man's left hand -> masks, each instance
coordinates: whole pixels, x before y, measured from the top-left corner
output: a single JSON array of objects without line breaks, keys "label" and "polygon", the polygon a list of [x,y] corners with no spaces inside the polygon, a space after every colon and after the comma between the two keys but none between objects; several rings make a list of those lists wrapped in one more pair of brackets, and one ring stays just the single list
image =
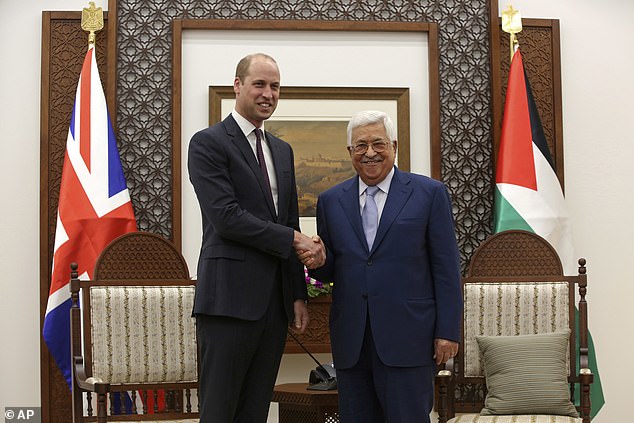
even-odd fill
[{"label": "man's left hand", "polygon": [[439,338],[434,339],[434,357],[437,365],[444,363],[457,354],[459,344],[456,342]]}]

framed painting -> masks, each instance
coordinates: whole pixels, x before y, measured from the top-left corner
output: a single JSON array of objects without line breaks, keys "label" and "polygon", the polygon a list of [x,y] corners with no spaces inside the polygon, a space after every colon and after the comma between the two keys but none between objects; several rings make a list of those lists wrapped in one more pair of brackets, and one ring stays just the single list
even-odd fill
[{"label": "framed painting", "polygon": [[[397,164],[400,169],[409,171],[410,162],[409,145],[409,88],[347,87],[292,87],[284,86],[282,90],[278,106],[272,117],[265,122],[266,131],[290,143],[294,150],[296,179],[298,188],[299,206],[303,225],[308,224],[315,216],[317,196],[323,191],[355,175],[346,146],[346,130],[349,119],[355,113],[362,110],[383,110],[390,116],[396,125],[398,145]],[[233,110],[235,98],[232,86],[209,86],[209,125],[217,123]]]}]

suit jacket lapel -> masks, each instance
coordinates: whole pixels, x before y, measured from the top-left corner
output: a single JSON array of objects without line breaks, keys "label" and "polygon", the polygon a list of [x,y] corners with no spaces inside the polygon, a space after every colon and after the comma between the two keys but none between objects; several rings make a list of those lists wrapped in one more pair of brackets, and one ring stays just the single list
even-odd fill
[{"label": "suit jacket lapel", "polygon": [[358,176],[352,179],[346,184],[343,187],[342,195],[340,196],[339,201],[346,217],[349,220],[351,228],[358,238],[365,251],[368,251],[367,243],[363,229],[360,211],[359,198],[359,187]]},{"label": "suit jacket lapel", "polygon": [[240,151],[249,166],[254,173],[272,216],[276,217],[275,209],[270,191],[266,185],[261,171],[259,165],[252,148],[242,131],[231,115],[229,115],[224,121],[226,130],[228,135],[233,138],[234,143]]},{"label": "suit jacket lapel", "polygon": [[379,223],[376,236],[373,244],[372,251],[376,250],[387,233],[390,227],[405,205],[412,193],[412,189],[409,185],[410,179],[408,175],[396,169],[390,186],[388,195]]}]

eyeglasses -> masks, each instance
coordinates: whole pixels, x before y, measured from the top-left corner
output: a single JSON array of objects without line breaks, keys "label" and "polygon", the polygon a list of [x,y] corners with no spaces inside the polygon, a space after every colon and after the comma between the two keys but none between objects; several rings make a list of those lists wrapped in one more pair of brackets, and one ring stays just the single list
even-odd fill
[{"label": "eyeglasses", "polygon": [[382,153],[386,151],[390,143],[383,141],[377,141],[370,144],[364,143],[359,143],[349,147],[350,150],[354,152],[354,154],[361,155],[365,154],[370,146],[371,146],[374,152],[378,153]]}]

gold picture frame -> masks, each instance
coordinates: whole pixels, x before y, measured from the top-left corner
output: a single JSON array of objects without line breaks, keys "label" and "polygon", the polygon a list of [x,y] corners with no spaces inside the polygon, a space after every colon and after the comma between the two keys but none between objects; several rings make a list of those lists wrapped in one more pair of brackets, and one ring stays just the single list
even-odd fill
[{"label": "gold picture frame", "polygon": [[[314,217],[317,198],[319,193],[355,175],[346,147],[346,128],[350,116],[357,111],[371,109],[382,110],[392,117],[397,129],[398,148],[397,165],[401,170],[410,171],[409,88],[359,87],[312,87],[284,86],[281,91],[281,97],[276,111],[270,119],[266,121],[265,127],[268,132],[283,139],[292,145],[295,155],[295,167],[301,217]],[[209,86],[209,125],[215,124],[230,113],[233,108],[235,97],[232,86]]]}]

